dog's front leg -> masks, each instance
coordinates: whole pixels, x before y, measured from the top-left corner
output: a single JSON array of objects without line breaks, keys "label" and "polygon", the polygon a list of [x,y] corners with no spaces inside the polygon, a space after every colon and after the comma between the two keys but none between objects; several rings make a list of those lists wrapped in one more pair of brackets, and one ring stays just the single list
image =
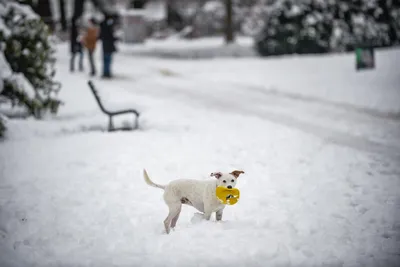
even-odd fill
[{"label": "dog's front leg", "polygon": [[204,207],[204,219],[209,220],[210,220],[213,210],[212,208],[207,205],[207,206]]},{"label": "dog's front leg", "polygon": [[222,219],[223,213],[223,209],[221,209],[217,211],[216,214],[216,219],[217,221],[221,221]]},{"label": "dog's front leg", "polygon": [[210,220],[212,212],[205,212],[204,215],[204,219],[209,220]]}]

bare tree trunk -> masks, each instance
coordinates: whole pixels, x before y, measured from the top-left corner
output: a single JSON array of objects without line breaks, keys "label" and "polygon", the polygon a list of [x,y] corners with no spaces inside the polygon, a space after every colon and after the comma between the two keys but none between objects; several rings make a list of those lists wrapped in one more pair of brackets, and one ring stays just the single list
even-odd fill
[{"label": "bare tree trunk", "polygon": [[49,0],[42,0],[37,2],[36,9],[35,11],[39,14],[42,19],[49,27],[52,32],[54,31],[54,22],[52,16],[51,7],[50,9],[50,4]]},{"label": "bare tree trunk", "polygon": [[225,40],[227,44],[230,43],[234,42],[233,22],[233,9],[232,0],[225,0],[226,12],[225,32]]},{"label": "bare tree trunk", "polygon": [[60,16],[61,28],[62,32],[66,32],[67,30],[66,11],[65,13],[65,0],[59,0]]}]

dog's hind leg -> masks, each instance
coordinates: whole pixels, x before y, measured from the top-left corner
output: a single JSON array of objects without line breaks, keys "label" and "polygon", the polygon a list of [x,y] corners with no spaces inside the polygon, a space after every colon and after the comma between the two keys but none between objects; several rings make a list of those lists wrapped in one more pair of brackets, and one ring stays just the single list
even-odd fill
[{"label": "dog's hind leg", "polygon": [[172,220],[171,223],[171,228],[175,228],[177,221],[178,221],[181,210],[181,206],[178,213]]},{"label": "dog's hind leg", "polygon": [[164,223],[165,229],[167,234],[169,234],[172,220],[177,216],[179,216],[181,209],[181,205],[183,205],[179,202],[175,204],[175,203],[169,205],[169,213],[167,217],[164,221]]}]

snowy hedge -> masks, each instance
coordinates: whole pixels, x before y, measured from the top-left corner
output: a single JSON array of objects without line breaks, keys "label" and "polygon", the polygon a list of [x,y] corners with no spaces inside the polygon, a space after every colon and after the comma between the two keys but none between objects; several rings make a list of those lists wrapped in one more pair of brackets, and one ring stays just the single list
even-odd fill
[{"label": "snowy hedge", "polygon": [[0,114],[0,141],[3,137],[4,138],[5,133],[6,129],[6,118]]},{"label": "snowy hedge", "polygon": [[54,113],[57,112],[58,107],[61,102],[56,98],[56,94],[60,88],[59,84],[54,81],[55,70],[54,65],[55,61],[53,45],[48,28],[36,13],[35,14],[29,6],[20,4],[12,0],[0,0],[0,67],[1,71],[0,78],[0,95],[9,99],[13,105],[19,105],[24,106],[29,114],[33,115],[37,118],[41,117],[44,111],[49,110]]},{"label": "snowy hedge", "polygon": [[[173,6],[174,12],[178,13],[177,19],[178,24],[182,24],[180,28],[193,29],[193,33],[190,37],[199,37],[220,35],[224,32],[226,9],[224,0],[193,1],[193,0],[178,1],[174,0],[175,4]],[[233,1],[233,28],[235,32],[241,32],[247,34],[247,32],[252,30],[253,22],[248,20],[249,16],[260,8],[259,4],[256,8],[255,4],[259,1],[251,0],[246,1]],[[169,18],[173,21],[174,17]]]},{"label": "snowy hedge", "polygon": [[393,0],[392,4],[393,6],[391,10],[390,9],[390,13],[393,23],[393,27],[397,37],[398,37],[399,40],[398,40],[400,43],[400,0]]},{"label": "snowy hedge", "polygon": [[333,51],[346,51],[353,50],[356,46],[363,45],[378,47],[393,45],[398,38],[393,33],[396,26],[391,24],[397,23],[396,16],[398,16],[399,8],[392,3],[385,0],[355,0],[351,1],[343,0],[328,0],[324,1],[310,0],[285,0],[281,1],[277,1],[267,15],[263,29],[260,33],[256,40],[256,48],[262,56],[298,53],[323,53]]}]

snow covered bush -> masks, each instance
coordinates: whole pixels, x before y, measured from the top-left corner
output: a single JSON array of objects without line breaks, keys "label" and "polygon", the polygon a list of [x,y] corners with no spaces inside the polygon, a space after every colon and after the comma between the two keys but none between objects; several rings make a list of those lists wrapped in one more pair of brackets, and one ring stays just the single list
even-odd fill
[{"label": "snow covered bush", "polygon": [[225,12],[225,8],[224,4],[220,1],[215,0],[213,1],[209,1],[204,4],[196,14],[193,21],[198,36],[208,36],[218,34],[223,32],[224,28]]},{"label": "snow covered bush", "polygon": [[0,140],[4,138],[5,133],[6,129],[6,118],[0,114]]},{"label": "snow covered bush", "polygon": [[[392,2],[384,0],[355,0],[351,1],[343,0],[303,0],[299,1],[291,0],[285,0],[276,2],[266,18],[263,30],[256,37],[256,48],[259,53],[264,56],[297,53],[301,54],[306,53],[322,53],[334,51],[347,51],[352,50],[358,46],[367,46],[380,47],[387,46],[393,43],[390,32],[390,27],[391,23],[396,22],[395,18],[398,10],[389,5]],[[388,11],[392,12],[392,20]]]},{"label": "snow covered bush", "polygon": [[257,49],[261,55],[276,55],[298,53],[311,53],[326,52],[329,47],[329,40],[330,32],[329,23],[325,20],[329,20],[329,16],[322,11],[316,9],[312,9],[311,6],[301,2],[285,1],[277,3],[269,14],[266,21],[263,32],[257,42]]},{"label": "snow covered bush", "polygon": [[259,2],[261,3],[257,3],[250,7],[248,13],[243,18],[243,20],[241,24],[241,31],[244,35],[248,36],[252,36],[254,37],[261,33],[261,32],[265,25],[265,20],[269,15],[269,14],[273,9],[271,5],[267,3],[265,3]]},{"label": "snow covered bush", "polygon": [[54,65],[55,61],[53,44],[51,38],[47,25],[35,14],[29,6],[20,4],[13,0],[0,0],[0,59],[1,77],[3,87],[0,95],[4,96],[10,100],[14,104],[25,106],[30,115],[31,114],[38,118],[42,117],[43,112],[48,110],[53,113],[57,112],[59,106],[61,102],[55,97],[61,86],[54,81],[55,69]]},{"label": "snow covered bush", "polygon": [[360,45],[364,45],[376,47],[383,47],[393,45],[398,41],[400,30],[400,0],[356,0],[350,1],[340,0],[335,7],[335,20],[334,31],[337,35],[333,36],[334,41],[333,44],[339,44],[339,46],[333,46],[332,50],[351,50]]},{"label": "snow covered bush", "polygon": [[330,18],[328,14],[322,10],[315,9],[303,2],[285,1],[277,3],[267,18],[264,29],[256,43],[258,52],[262,55],[277,55],[297,53],[311,53],[326,52],[329,47],[329,38],[331,29],[328,22]]},{"label": "snow covered bush", "polygon": [[394,35],[395,43],[400,44],[400,0],[393,0],[392,3],[392,8],[389,10],[390,14],[391,21],[395,36]]},{"label": "snow covered bush", "polygon": [[[193,36],[196,37],[221,35],[224,31],[226,18],[226,4],[224,0],[210,0],[206,1],[187,1],[186,4],[176,4],[175,7],[183,19],[183,28],[189,28],[193,29]],[[247,33],[253,25],[253,21],[245,20],[247,19],[250,14],[251,6],[255,1],[252,0],[245,4],[243,3],[247,1],[233,1],[233,28],[235,32]],[[246,26],[242,26],[245,22],[246,21]]]}]

